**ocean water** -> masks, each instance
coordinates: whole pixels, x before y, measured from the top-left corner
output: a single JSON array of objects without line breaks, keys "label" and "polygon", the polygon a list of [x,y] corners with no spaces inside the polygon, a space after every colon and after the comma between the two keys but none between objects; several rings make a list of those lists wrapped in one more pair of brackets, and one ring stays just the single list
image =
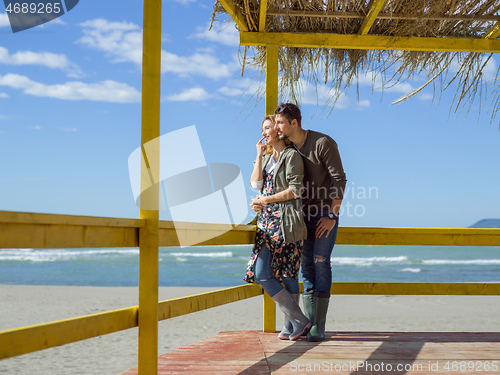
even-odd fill
[{"label": "ocean water", "polygon": [[[483,282],[500,281],[500,247],[397,246],[378,246],[336,245],[332,257],[333,281],[364,282]],[[139,249],[0,249],[0,284],[35,285],[133,286],[138,286]],[[179,247],[160,247],[159,278],[160,286],[233,286],[243,284],[242,280],[252,248],[250,245],[229,246]]]}]

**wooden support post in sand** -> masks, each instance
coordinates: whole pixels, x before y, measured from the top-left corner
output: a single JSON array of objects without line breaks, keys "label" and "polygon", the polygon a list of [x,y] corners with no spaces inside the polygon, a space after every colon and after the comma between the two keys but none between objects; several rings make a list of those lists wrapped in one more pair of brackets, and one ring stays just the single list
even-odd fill
[{"label": "wooden support post in sand", "polygon": [[[145,144],[160,137],[160,88],[161,66],[161,0],[144,0],[143,33],[143,67],[142,90],[142,124],[141,141],[145,163],[141,163],[141,201],[140,218],[145,221],[145,226],[140,228],[139,237],[140,254],[139,261],[139,314],[138,318],[139,330],[139,353],[138,360],[139,374],[157,374],[158,333],[158,272],[159,250],[159,184],[154,182],[159,182],[159,148],[154,152],[148,147],[148,159],[146,160],[144,149]],[[142,187],[152,186],[146,190]]]},{"label": "wooden support post in sand", "polygon": [[[278,103],[278,77],[279,71],[278,60],[279,46],[270,44],[266,48],[266,115],[273,114]],[[263,328],[264,332],[275,332],[276,328],[276,307],[274,302],[268,294],[264,292],[263,313]]]}]

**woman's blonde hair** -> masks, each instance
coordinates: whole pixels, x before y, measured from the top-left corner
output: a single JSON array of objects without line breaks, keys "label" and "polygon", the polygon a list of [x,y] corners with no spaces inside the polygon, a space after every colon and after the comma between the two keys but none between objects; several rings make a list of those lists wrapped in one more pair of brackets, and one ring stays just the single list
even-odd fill
[{"label": "woman's blonde hair", "polygon": [[[275,116],[273,113],[272,115],[268,115],[263,119],[261,127],[262,129],[262,125],[267,121],[271,121],[274,126],[275,124]],[[273,147],[270,145],[266,144],[265,151],[264,149],[264,154],[272,154],[273,152]],[[285,139],[284,142],[287,146],[291,144],[291,142],[287,139]]]}]

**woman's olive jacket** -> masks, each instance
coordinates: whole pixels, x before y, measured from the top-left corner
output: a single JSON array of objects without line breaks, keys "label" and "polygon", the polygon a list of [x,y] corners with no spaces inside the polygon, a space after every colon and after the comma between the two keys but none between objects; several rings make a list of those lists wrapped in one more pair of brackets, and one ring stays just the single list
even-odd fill
[{"label": "woman's olive jacket", "polygon": [[[292,243],[307,238],[307,230],[302,211],[302,201],[300,197],[303,191],[303,185],[304,167],[301,155],[297,152],[293,146],[289,145],[282,151],[274,168],[273,184],[275,189],[275,194],[283,191],[289,188],[298,197],[290,200],[279,202],[280,208],[281,229],[286,243]],[[264,154],[262,165],[264,171],[267,164],[272,156],[271,154]]]}]

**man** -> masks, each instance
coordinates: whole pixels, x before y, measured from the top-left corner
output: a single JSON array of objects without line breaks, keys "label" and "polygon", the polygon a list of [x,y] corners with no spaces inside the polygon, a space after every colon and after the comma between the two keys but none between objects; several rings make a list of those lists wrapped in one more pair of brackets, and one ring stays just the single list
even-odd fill
[{"label": "man", "polygon": [[301,261],[301,268],[304,281],[304,288],[303,301],[305,314],[314,325],[307,336],[307,341],[323,341],[324,337],[326,318],[329,304],[332,275],[330,260],[336,238],[338,226],[338,216],[346,183],[346,179],[336,142],[329,136],[315,131],[301,129],[301,111],[295,104],[286,103],[278,106],[275,112],[278,137],[283,140],[288,139],[293,143],[303,158],[305,171],[304,176],[303,212],[307,226],[308,234],[303,247]]}]

